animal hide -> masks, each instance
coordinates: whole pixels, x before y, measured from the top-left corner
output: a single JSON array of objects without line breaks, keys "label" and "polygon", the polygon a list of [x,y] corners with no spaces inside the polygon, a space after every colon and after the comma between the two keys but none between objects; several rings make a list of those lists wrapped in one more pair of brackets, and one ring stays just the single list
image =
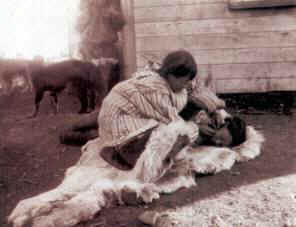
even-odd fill
[{"label": "animal hide", "polygon": [[81,221],[85,221],[90,219],[103,208],[115,203],[120,204],[133,204],[134,201],[139,202],[149,203],[159,198],[161,193],[172,193],[183,187],[187,188],[197,185],[194,177],[194,173],[215,173],[225,170],[230,169],[236,161],[240,162],[252,159],[259,155],[264,140],[263,136],[252,127],[248,125],[247,130],[247,140],[241,145],[233,149],[212,147],[205,146],[196,148],[186,147],[178,153],[174,160],[170,165],[171,168],[155,183],[143,183],[135,178],[134,170],[128,171],[118,170],[103,160],[98,151],[101,147],[100,139],[98,138],[87,143],[82,149],[82,155],[78,163],[67,170],[63,181],[58,187],[54,189],[31,198],[26,199],[19,202],[8,218],[8,221],[15,227],[21,227],[28,223],[35,227],[68,227],[73,226]]}]

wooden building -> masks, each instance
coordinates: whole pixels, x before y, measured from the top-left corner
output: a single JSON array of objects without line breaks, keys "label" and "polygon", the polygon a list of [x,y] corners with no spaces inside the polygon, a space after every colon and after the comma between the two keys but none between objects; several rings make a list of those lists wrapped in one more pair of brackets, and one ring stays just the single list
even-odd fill
[{"label": "wooden building", "polygon": [[[192,53],[199,65],[199,76],[205,80],[209,76],[213,78],[212,83],[217,93],[243,93],[296,90],[296,9],[294,0],[170,0],[122,0],[122,5],[134,26],[129,25],[126,31],[129,37],[125,46],[127,55],[129,55],[130,69],[141,68],[150,60],[161,62],[162,58],[170,51],[178,49],[186,49]],[[134,60],[136,66],[131,66]],[[135,51],[134,57],[131,51]]]}]

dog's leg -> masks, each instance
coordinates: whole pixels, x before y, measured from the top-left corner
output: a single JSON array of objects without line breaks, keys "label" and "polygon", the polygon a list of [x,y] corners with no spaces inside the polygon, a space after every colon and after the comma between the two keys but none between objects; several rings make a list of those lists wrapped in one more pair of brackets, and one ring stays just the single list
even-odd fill
[{"label": "dog's leg", "polygon": [[54,114],[57,114],[59,111],[58,96],[59,95],[55,92],[51,92],[50,96],[52,97],[51,102],[51,103],[54,108]]},{"label": "dog's leg", "polygon": [[39,89],[41,90],[37,90],[35,96],[35,109],[33,113],[31,113],[33,114],[28,117],[30,118],[35,118],[37,115],[39,111],[39,108],[41,100],[43,99],[44,91],[43,89]]},{"label": "dog's leg", "polygon": [[86,113],[87,111],[88,105],[87,88],[84,84],[81,84],[78,89],[78,97],[80,101],[81,107],[78,113],[80,114],[81,113]]},{"label": "dog's leg", "polygon": [[89,108],[92,112],[95,108],[96,104],[96,93],[94,89],[92,88],[90,89],[89,90]]}]

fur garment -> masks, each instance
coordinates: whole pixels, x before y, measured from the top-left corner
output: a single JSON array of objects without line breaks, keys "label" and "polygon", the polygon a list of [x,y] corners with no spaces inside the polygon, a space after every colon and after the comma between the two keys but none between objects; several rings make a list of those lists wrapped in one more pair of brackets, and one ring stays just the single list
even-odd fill
[{"label": "fur garment", "polygon": [[[144,158],[139,159],[135,168],[130,171],[124,171],[116,169],[101,158],[98,151],[101,147],[100,139],[98,138],[87,143],[82,149],[82,154],[78,163],[67,170],[63,182],[53,190],[43,193],[31,198],[25,199],[19,202],[8,218],[13,227],[21,227],[28,223],[33,227],[68,227],[73,226],[82,221],[86,221],[90,219],[103,208],[116,204],[130,204],[134,201],[148,203],[159,198],[162,193],[172,193],[183,187],[188,188],[196,185],[196,181],[194,177],[194,173],[215,173],[229,169],[237,162],[247,161],[260,155],[261,150],[264,139],[263,135],[250,126],[247,126],[247,140],[238,147],[232,149],[203,146],[197,148],[187,147],[183,148],[175,157],[166,171],[162,171],[158,180],[154,183],[141,181],[136,177],[139,170],[144,163]],[[168,139],[165,133],[159,136],[159,140]],[[156,149],[162,149],[162,147],[156,147]],[[159,143],[160,146],[166,143]]]}]

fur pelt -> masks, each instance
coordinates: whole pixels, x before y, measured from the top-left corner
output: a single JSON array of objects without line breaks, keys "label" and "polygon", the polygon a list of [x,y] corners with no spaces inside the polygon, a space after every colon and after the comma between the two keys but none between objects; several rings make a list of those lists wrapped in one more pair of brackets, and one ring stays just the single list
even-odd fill
[{"label": "fur pelt", "polygon": [[[252,127],[248,125],[247,130],[247,141],[235,149],[210,147],[197,147],[199,148],[186,147],[179,153],[175,157],[173,161],[170,165],[171,168],[154,183],[145,183],[137,178],[135,172],[137,166],[131,171],[122,171],[115,168],[103,160],[98,152],[101,148],[102,144],[99,138],[88,142],[82,149],[82,155],[77,164],[67,170],[65,176],[64,180],[58,187],[54,189],[31,198],[26,199],[19,202],[8,218],[8,221],[15,227],[21,227],[30,222],[32,227],[68,227],[73,226],[79,222],[89,220],[98,212],[103,208],[115,203],[122,204],[128,204],[135,200],[139,202],[149,203],[159,198],[161,193],[172,193],[182,187],[188,188],[197,184],[194,178],[194,172],[203,173],[216,173],[220,171],[230,169],[236,161],[247,161],[254,158],[260,154],[262,144],[264,140],[263,136]],[[139,166],[144,163],[139,159],[137,165]],[[166,139],[165,133],[162,137],[158,137]]]}]

